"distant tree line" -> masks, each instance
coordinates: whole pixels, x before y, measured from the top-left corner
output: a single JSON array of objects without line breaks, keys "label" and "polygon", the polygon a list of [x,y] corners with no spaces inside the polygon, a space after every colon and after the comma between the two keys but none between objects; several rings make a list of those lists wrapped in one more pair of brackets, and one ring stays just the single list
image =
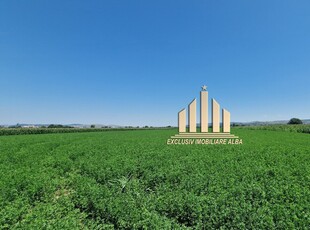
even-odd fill
[{"label": "distant tree line", "polygon": [[51,125],[47,126],[47,128],[73,128],[75,127],[65,125],[55,124],[49,124]]}]

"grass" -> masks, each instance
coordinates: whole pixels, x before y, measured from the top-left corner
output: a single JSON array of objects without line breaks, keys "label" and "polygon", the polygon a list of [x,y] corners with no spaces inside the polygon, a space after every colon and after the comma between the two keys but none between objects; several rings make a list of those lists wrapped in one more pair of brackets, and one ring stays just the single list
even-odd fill
[{"label": "grass", "polygon": [[119,229],[246,229],[307,229],[310,224],[310,147],[310,135],[280,131],[233,129],[232,132],[243,139],[243,145],[192,145],[188,146],[166,145],[166,139],[175,134],[177,130],[163,130],[117,131],[86,133],[4,136],[0,136],[0,225],[2,229]]}]

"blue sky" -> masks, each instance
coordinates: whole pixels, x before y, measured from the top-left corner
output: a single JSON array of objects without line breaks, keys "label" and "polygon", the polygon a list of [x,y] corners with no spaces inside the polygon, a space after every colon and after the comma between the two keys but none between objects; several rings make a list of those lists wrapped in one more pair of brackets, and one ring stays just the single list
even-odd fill
[{"label": "blue sky", "polygon": [[310,1],[275,0],[193,1],[159,1],[126,1],[79,1],[75,0],[67,1],[18,1],[0,1],[0,124],[31,123],[90,123],[132,125],[177,125],[177,112],[188,105],[194,97],[199,97],[200,86],[206,83],[210,95],[231,112],[232,121],[279,120],[293,117],[310,118]]}]

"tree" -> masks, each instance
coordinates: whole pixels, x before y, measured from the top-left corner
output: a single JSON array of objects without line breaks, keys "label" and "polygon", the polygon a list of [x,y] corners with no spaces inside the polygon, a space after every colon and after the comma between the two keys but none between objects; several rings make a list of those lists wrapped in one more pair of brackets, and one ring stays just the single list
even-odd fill
[{"label": "tree", "polygon": [[63,128],[63,126],[59,124],[51,124],[47,127],[50,128]]},{"label": "tree", "polygon": [[95,128],[95,125],[92,125],[89,127],[94,128]]},{"label": "tree", "polygon": [[293,118],[289,120],[288,124],[303,124],[301,120],[297,118]]}]

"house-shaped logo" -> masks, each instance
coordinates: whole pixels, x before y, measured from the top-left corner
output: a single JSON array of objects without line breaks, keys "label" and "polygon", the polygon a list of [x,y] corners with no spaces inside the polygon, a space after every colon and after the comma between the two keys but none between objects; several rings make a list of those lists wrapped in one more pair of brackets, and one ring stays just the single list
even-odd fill
[{"label": "house-shaped logo", "polygon": [[178,129],[179,133],[173,136],[167,140],[167,144],[242,144],[242,139],[230,133],[230,113],[227,109],[222,109],[222,121],[221,123],[220,107],[219,103],[214,99],[212,97],[211,106],[211,118],[212,128],[209,133],[208,105],[208,92],[206,86],[202,86],[202,89],[200,93],[200,129],[201,130],[197,131],[197,102],[196,98],[189,104],[188,109],[188,129],[186,122],[186,109],[182,109],[178,114]]}]

